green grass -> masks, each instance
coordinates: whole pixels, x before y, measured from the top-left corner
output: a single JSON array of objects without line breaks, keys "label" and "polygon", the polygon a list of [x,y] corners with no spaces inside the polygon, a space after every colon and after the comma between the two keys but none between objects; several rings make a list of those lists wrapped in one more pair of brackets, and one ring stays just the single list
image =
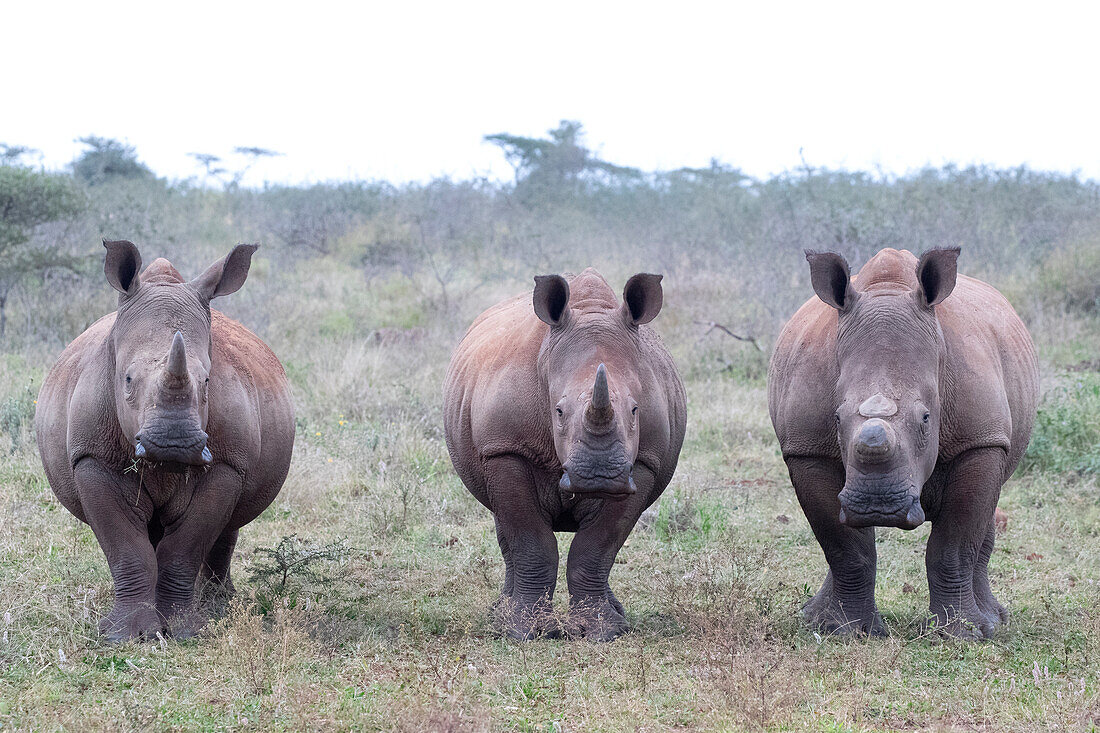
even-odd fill
[{"label": "green grass", "polygon": [[1067,471],[1094,474],[1100,473],[1100,373],[1081,370],[1064,375],[1057,386],[1048,391],[1039,407],[1031,441],[1024,466],[1040,470]]},{"label": "green grass", "polygon": [[[611,575],[634,630],[611,645],[565,640],[515,644],[498,637],[487,614],[503,580],[491,516],[467,492],[452,472],[442,436],[440,385],[450,351],[475,313],[516,287],[452,289],[447,314],[430,280],[377,283],[384,305],[354,295],[359,276],[322,268],[316,275],[257,282],[271,318],[263,333],[288,366],[298,408],[298,433],[291,473],[279,498],[242,533],[233,568],[239,594],[197,640],[109,646],[97,636],[96,622],[111,606],[111,579],[92,533],[59,506],[42,476],[28,421],[38,383],[55,354],[42,349],[1,356],[0,391],[0,729],[513,730],[521,731],[674,729],[859,731],[885,729],[1016,730],[1091,729],[1100,715],[1100,498],[1094,461],[1098,375],[1087,371],[1051,371],[1027,469],[1007,484],[1000,504],[1010,518],[991,561],[994,591],[1011,608],[1011,623],[992,642],[977,644],[927,636],[920,630],[928,598],[922,557],[929,529],[879,531],[878,599],[891,636],[881,641],[822,638],[802,626],[798,609],[824,578],[825,562],[793,495],[767,418],[762,356],[749,346],[693,325],[694,291],[670,289],[662,316],[656,322],[684,373],[689,396],[689,429],[677,477],[627,542]],[[285,586],[272,579],[272,551],[291,534],[303,542],[295,552],[319,551],[307,574],[293,574]],[[571,535],[559,535],[564,558]],[[386,338],[368,337],[385,326]]]}]

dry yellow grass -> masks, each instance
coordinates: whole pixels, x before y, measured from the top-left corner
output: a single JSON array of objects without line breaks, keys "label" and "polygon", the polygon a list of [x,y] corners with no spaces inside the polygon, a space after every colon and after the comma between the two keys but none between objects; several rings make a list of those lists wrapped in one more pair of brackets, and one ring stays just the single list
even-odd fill
[{"label": "dry yellow grass", "polygon": [[[111,578],[91,532],[60,508],[46,484],[25,422],[0,437],[0,727],[16,729],[235,730],[784,730],[1088,730],[1100,716],[1100,508],[1096,479],[1072,473],[1031,473],[1012,480],[1001,502],[1011,517],[990,565],[994,588],[1013,613],[1009,627],[992,643],[974,644],[921,636],[926,594],[922,553],[928,530],[881,532],[878,592],[891,637],[873,641],[822,639],[801,625],[798,609],[824,576],[825,563],[791,491],[766,415],[763,353],[694,322],[715,319],[710,305],[728,286],[720,273],[668,279],[664,314],[655,322],[681,367],[689,393],[689,430],[679,472],[669,490],[633,534],[611,576],[634,630],[609,646],[569,640],[514,644],[498,638],[487,614],[504,574],[489,514],[470,497],[452,472],[442,438],[439,388],[450,350],[477,311],[525,284],[519,277],[485,285],[474,279],[452,281],[446,302],[431,279],[389,277],[370,281],[324,261],[296,272],[258,272],[227,310],[263,333],[287,365],[297,399],[299,426],[292,469],[281,496],[242,535],[233,567],[239,594],[196,641],[107,646],[96,634],[96,620],[110,608]],[[346,539],[347,551],[317,563],[318,579],[297,578],[278,593],[259,576],[268,549],[290,534],[318,545]],[[23,411],[53,354],[48,346],[3,355],[0,399]],[[1087,349],[1096,332],[1086,322],[1074,331]],[[620,285],[627,272],[621,268],[604,274]],[[724,305],[729,325],[736,326],[737,308]]]}]

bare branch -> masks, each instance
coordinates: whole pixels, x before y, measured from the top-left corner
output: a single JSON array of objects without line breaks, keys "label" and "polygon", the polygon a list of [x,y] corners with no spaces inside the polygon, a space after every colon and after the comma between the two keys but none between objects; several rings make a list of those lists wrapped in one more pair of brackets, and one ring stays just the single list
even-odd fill
[{"label": "bare branch", "polygon": [[708,327],[700,338],[700,341],[713,331],[717,330],[726,334],[736,340],[752,344],[757,350],[763,352],[763,349],[755,337],[749,336],[742,336],[734,332],[726,326],[712,321],[693,321],[699,325],[703,325]]}]

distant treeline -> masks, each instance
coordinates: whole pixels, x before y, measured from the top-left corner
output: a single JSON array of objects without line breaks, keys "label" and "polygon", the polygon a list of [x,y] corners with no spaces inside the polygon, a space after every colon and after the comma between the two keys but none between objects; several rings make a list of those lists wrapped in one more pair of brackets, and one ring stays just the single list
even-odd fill
[{"label": "distant treeline", "polygon": [[[39,171],[24,164],[25,148],[0,147],[0,328],[7,332],[0,348],[14,339],[68,339],[81,324],[59,313],[60,305],[85,302],[99,286],[100,237],[132,239],[147,251],[193,271],[237,241],[259,241],[272,265],[292,273],[303,262],[325,257],[370,278],[396,276],[432,281],[444,303],[458,281],[528,280],[531,274],[600,265],[606,268],[652,270],[679,277],[703,272],[726,283],[716,290],[739,304],[738,320],[757,333],[770,332],[806,295],[800,249],[838,250],[856,265],[886,245],[918,251],[935,246],[962,246],[962,271],[991,279],[1023,299],[1023,310],[1090,315],[1100,310],[1100,185],[1071,176],[1026,169],[931,167],[901,177],[803,167],[762,181],[714,160],[709,167],[647,173],[605,162],[584,146],[579,123],[564,122],[544,139],[489,134],[516,169],[512,182],[444,179],[401,185],[370,181],[248,188],[240,186],[242,169],[230,170],[217,156],[197,155],[207,178],[174,183],[155,176],[129,147],[109,138],[84,138],[87,149],[66,172]],[[246,165],[271,151],[240,147]]]}]

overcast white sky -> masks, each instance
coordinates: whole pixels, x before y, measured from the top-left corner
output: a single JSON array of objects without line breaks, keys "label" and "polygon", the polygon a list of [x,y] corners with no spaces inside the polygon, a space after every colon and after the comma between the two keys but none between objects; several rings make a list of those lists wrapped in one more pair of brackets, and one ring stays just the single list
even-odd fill
[{"label": "overcast white sky", "polygon": [[589,145],[610,161],[651,170],[705,165],[712,156],[760,177],[799,165],[800,147],[810,165],[903,172],[929,164],[977,162],[1063,171],[1100,179],[1100,3],[830,2],[479,2],[220,2],[182,3],[26,2],[7,5],[0,39],[0,141],[39,148],[46,167],[66,165],[80,149],[73,139],[90,134],[125,139],[159,175],[182,179],[199,172],[188,152],[226,154],[239,145],[267,147],[285,154],[256,166],[247,183],[294,182],[345,178],[423,180],[439,175],[511,177],[499,150],[481,140],[489,132],[541,135],[563,118],[582,121]]}]

